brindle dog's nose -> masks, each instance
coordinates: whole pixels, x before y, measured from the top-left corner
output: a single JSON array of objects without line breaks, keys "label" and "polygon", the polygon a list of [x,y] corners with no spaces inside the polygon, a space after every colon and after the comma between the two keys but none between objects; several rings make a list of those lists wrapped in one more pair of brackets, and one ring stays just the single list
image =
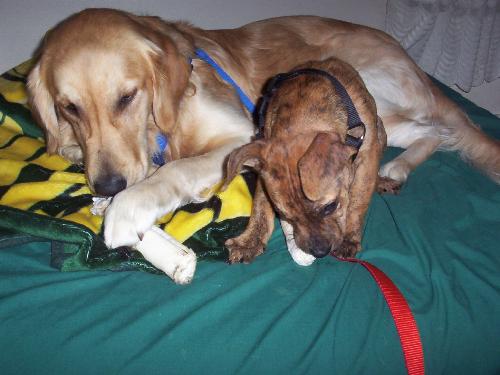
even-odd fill
[{"label": "brindle dog's nose", "polygon": [[314,248],[311,249],[311,253],[314,257],[319,258],[325,257],[327,255],[331,252],[331,247],[329,246],[326,247]]},{"label": "brindle dog's nose", "polygon": [[94,186],[94,190],[96,194],[107,197],[115,195],[126,188],[127,182],[123,176],[119,175],[110,174],[106,174],[101,176],[95,181]]}]

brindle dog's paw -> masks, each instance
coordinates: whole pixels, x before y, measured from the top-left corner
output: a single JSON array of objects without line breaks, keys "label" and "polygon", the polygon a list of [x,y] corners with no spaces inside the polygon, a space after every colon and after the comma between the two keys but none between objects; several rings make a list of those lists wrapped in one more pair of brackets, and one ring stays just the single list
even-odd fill
[{"label": "brindle dog's paw", "polygon": [[255,258],[263,252],[264,248],[262,244],[252,243],[252,241],[243,241],[238,238],[228,239],[225,243],[225,247],[229,250],[229,255],[228,262],[232,264],[235,263],[248,263],[252,262]]},{"label": "brindle dog's paw", "polygon": [[398,195],[401,189],[402,183],[403,182],[400,182],[388,177],[379,177],[378,180],[377,188],[377,192],[380,194],[385,194],[383,193]]},{"label": "brindle dog's paw", "polygon": [[359,242],[355,241],[348,240],[344,240],[340,246],[337,249],[333,250],[334,255],[340,258],[347,258],[354,257],[361,249],[361,245]]}]

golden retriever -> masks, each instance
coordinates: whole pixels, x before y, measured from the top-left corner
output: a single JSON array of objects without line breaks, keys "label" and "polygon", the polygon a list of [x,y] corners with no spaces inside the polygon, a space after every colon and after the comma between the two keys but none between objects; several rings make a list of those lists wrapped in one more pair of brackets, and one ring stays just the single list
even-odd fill
[{"label": "golden retriever", "polygon": [[[115,196],[105,215],[105,242],[111,247],[135,244],[160,216],[186,203],[206,199],[202,192],[223,178],[223,161],[232,150],[250,141],[255,129],[250,114],[245,111],[233,88],[220,79],[211,66],[195,57],[195,48],[203,48],[221,65],[255,102],[259,97],[264,83],[272,76],[309,60],[321,60],[334,56],[350,64],[358,71],[375,100],[379,116],[383,119],[389,146],[403,147],[407,150],[381,168],[381,175],[403,182],[412,170],[438,148],[461,150],[463,156],[500,183],[500,145],[475,127],[461,110],[438,90],[393,38],[378,30],[345,22],[311,16],[282,17],[255,22],[233,30],[203,30],[183,22],[167,22],[155,17],[142,17],[112,9],[88,9],[69,17],[47,33],[40,46],[36,64],[29,76],[28,83],[33,111],[46,132],[47,148],[75,162],[84,162],[89,185],[97,195]],[[159,150],[154,138],[160,133],[168,136],[169,146],[165,154],[168,163],[156,170],[150,158]]]}]

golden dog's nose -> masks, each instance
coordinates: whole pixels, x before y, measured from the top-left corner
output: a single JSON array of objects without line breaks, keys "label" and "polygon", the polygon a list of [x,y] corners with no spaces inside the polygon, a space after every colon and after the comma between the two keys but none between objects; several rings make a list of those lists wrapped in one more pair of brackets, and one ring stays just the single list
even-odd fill
[{"label": "golden dog's nose", "polygon": [[95,182],[93,187],[96,194],[102,196],[106,197],[113,196],[125,189],[127,185],[127,181],[123,176],[119,175],[112,175],[106,174],[99,177]]}]

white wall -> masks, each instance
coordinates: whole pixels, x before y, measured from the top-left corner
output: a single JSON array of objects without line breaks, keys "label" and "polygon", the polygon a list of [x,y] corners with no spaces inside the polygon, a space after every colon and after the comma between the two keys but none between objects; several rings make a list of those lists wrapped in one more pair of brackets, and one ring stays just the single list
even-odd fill
[{"label": "white wall", "polygon": [[385,0],[246,0],[120,0],[0,0],[0,48],[2,52],[0,60],[0,71],[4,71],[28,58],[46,30],[67,16],[79,10],[89,7],[107,7],[123,9],[140,14],[157,15],[169,20],[183,19],[203,28],[225,28],[236,27],[254,20],[276,16],[296,14],[312,14],[348,20],[373,26],[383,28],[385,16]]},{"label": "white wall", "polygon": [[[107,7],[118,8],[141,14],[157,15],[170,20],[183,19],[203,28],[225,28],[235,27],[254,20],[276,16],[299,14],[312,14],[346,20],[371,26],[380,29],[384,29],[386,0],[121,0],[0,0],[0,73],[29,58],[45,31],[70,14],[88,7]],[[475,88],[465,96],[496,114],[500,114],[500,79],[490,84]]]}]

